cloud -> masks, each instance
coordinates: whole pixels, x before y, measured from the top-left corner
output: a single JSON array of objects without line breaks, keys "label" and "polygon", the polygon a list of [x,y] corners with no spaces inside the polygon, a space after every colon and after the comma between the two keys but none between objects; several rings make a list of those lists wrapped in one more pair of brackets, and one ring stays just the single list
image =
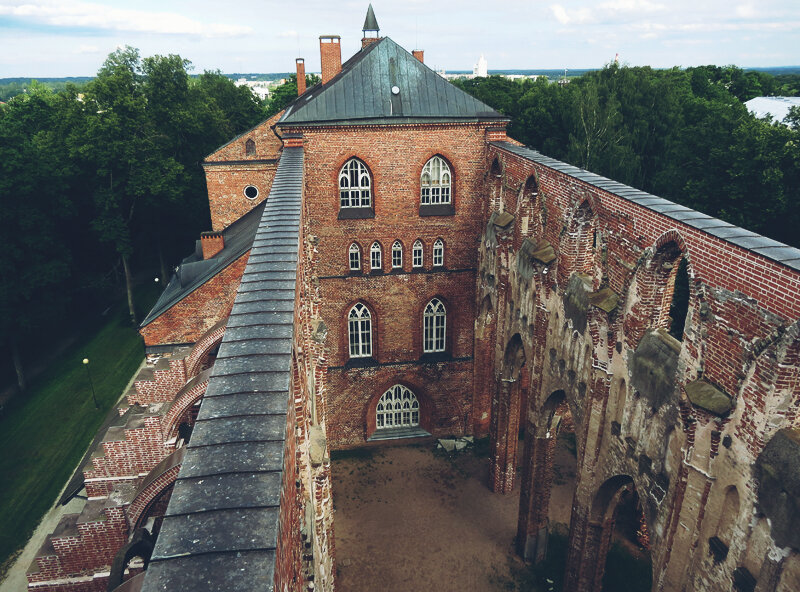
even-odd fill
[{"label": "cloud", "polygon": [[253,29],[248,26],[227,25],[217,23],[209,24],[174,13],[146,11],[131,9],[115,8],[93,3],[70,1],[36,0],[24,2],[16,1],[0,3],[0,16],[11,16],[21,20],[58,27],[64,27],[165,34],[179,34],[209,37],[228,37],[252,33]]},{"label": "cloud", "polygon": [[614,0],[600,4],[600,8],[609,12],[622,12],[645,13],[649,13],[662,11],[666,9],[665,5],[652,2],[648,0]]},{"label": "cloud", "polygon": [[281,32],[276,35],[281,38],[290,38],[297,37],[299,33],[295,30],[289,30]]},{"label": "cloud", "polygon": [[736,15],[742,18],[754,18],[760,15],[758,12],[752,5],[748,4],[744,4],[736,7],[735,11]]},{"label": "cloud", "polygon": [[587,8],[580,8],[572,10],[568,10],[560,5],[556,4],[550,6],[552,12],[554,16],[561,24],[582,23],[589,21],[592,17],[591,10]]}]

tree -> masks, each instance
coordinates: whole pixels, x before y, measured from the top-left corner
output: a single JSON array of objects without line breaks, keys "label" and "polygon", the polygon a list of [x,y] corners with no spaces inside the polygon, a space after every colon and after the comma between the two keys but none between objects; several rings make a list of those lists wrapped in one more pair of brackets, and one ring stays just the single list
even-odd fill
[{"label": "tree", "polygon": [[[267,105],[266,112],[267,118],[271,117],[286,108],[291,102],[297,98],[297,81],[296,74],[292,74],[284,84],[276,88],[271,94]],[[308,89],[322,81],[319,76],[311,74],[306,74],[306,85]]]}]

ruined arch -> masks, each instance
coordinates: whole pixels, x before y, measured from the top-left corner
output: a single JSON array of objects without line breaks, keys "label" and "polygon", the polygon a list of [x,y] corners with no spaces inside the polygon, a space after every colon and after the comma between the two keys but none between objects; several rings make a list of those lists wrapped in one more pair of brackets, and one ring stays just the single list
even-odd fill
[{"label": "ruined arch", "polygon": [[[646,514],[641,510],[641,501],[633,478],[629,475],[621,474],[609,478],[600,485],[593,497],[585,519],[571,525],[569,549],[564,581],[564,590],[573,590],[577,592],[601,592],[606,565],[606,560],[612,539],[619,509],[623,503],[632,504],[643,518]],[[650,525],[645,522],[642,526],[648,531]]]},{"label": "ruined arch", "polygon": [[595,265],[595,249],[597,226],[597,220],[596,213],[589,199],[584,199],[569,217],[565,233],[562,237],[559,252],[559,265],[558,276],[560,284],[565,286],[571,275],[575,273],[590,277],[594,285]]},{"label": "ruined arch", "polygon": [[111,565],[109,577],[106,590],[110,592],[114,590],[127,580],[124,573],[132,560],[138,557],[142,559],[144,571],[146,569],[153,551],[155,543],[155,539],[150,532],[143,528],[135,530],[129,542],[118,550]]},{"label": "ruined arch", "polygon": [[[541,407],[537,410],[535,424],[529,424],[526,436],[523,474],[517,532],[515,544],[517,553],[527,560],[538,562],[545,558],[551,526],[550,519],[550,503],[554,482],[554,465],[558,442],[558,434],[563,428],[572,431],[572,418],[565,390],[555,390],[547,399]],[[572,462],[577,473],[577,457]]]},{"label": "ruined arch", "polygon": [[496,385],[492,408],[490,450],[490,471],[493,492],[509,493],[513,488],[516,470],[522,398],[522,370],[526,363],[526,356],[522,339],[519,333],[515,333],[507,343]]},{"label": "ruined arch", "polygon": [[180,390],[166,412],[162,421],[162,432],[167,442],[179,436],[179,427],[187,422],[192,427],[196,419],[196,412],[195,407],[205,394],[212,369],[207,369],[194,377]]},{"label": "ruined arch", "polygon": [[541,221],[537,219],[537,212],[539,209],[539,186],[535,175],[531,175],[522,186],[517,205],[517,213],[520,220],[521,228],[521,234],[523,237],[541,233]]},{"label": "ruined arch", "polygon": [[492,162],[490,167],[487,188],[488,188],[490,201],[493,209],[502,209],[503,199],[502,200],[503,177],[503,167],[499,158],[495,157]]},{"label": "ruined arch", "polygon": [[199,339],[195,343],[185,361],[187,380],[192,378],[203,370],[212,366],[218,350],[224,336],[229,315],[225,315],[225,318],[213,326]]}]

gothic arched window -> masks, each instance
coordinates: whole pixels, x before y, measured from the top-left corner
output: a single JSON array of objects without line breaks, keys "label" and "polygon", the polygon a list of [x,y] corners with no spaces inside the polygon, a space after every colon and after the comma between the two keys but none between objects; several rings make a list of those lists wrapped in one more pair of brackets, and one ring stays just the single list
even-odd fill
[{"label": "gothic arched window", "polygon": [[434,243],[433,248],[433,266],[438,267],[443,266],[444,258],[444,244],[441,239],[437,239]]},{"label": "gothic arched window", "polygon": [[446,161],[441,156],[434,156],[427,162],[423,168],[421,176],[421,205],[430,205],[451,204],[451,181],[452,180],[450,168]]},{"label": "gothic arched window", "polygon": [[349,249],[349,269],[352,271],[361,271],[361,249],[357,243],[352,243]]},{"label": "gothic arched window", "polygon": [[441,352],[445,351],[446,315],[446,309],[442,301],[436,297],[426,304],[423,315],[423,352],[428,353]]},{"label": "gothic arched window", "polygon": [[392,244],[392,269],[401,269],[403,264],[403,249],[402,244],[398,239]]},{"label": "gothic arched window", "polygon": [[345,208],[371,207],[371,178],[368,170],[364,163],[357,159],[353,158],[345,163],[340,172],[339,179],[340,207]]},{"label": "gothic arched window", "polygon": [[382,269],[382,253],[381,246],[377,241],[372,244],[370,251],[370,271],[378,271]]},{"label": "gothic arched window", "polygon": [[420,417],[418,400],[411,390],[401,385],[395,385],[387,390],[381,397],[376,408],[376,429],[398,427],[411,427],[418,426]]},{"label": "gothic arched window", "polygon": [[372,357],[372,346],[371,315],[369,310],[363,303],[358,303],[351,308],[348,317],[349,348],[350,358]]},{"label": "gothic arched window", "polygon": [[423,259],[424,253],[423,246],[422,242],[418,239],[413,243],[412,252],[412,266],[415,268],[419,268],[423,267]]},{"label": "gothic arched window", "polygon": [[246,156],[255,156],[256,154],[256,147],[255,143],[252,139],[248,139],[245,144],[245,150]]}]

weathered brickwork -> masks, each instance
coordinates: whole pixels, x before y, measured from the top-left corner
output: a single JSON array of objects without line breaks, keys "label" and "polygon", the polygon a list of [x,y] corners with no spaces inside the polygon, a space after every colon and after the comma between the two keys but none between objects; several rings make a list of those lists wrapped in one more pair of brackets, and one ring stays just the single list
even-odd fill
[{"label": "weathered brickwork", "polygon": [[[787,267],[590,184],[570,174],[516,154],[501,146],[493,146],[485,166],[490,171],[486,189],[491,211],[515,216],[504,228],[490,222],[483,234],[475,303],[478,310],[475,358],[492,362],[476,369],[476,400],[492,399],[492,475],[496,491],[509,491],[513,483],[516,425],[510,415],[519,414],[526,431],[517,551],[533,560],[541,558],[546,541],[554,436],[567,417],[574,422],[578,453],[578,478],[573,506],[565,590],[599,590],[619,499],[635,494],[644,514],[653,559],[653,590],[730,590],[737,568],[746,568],[757,582],[756,590],[788,590],[797,577],[798,550],[779,549],[758,516],[758,485],[751,470],[765,445],[781,427],[797,425],[800,391],[797,366],[800,274]],[[682,341],[654,330],[670,328],[669,311],[679,260],[686,259],[689,278],[689,307]],[[685,388],[701,379],[728,396],[733,411],[719,415],[692,403]],[[728,552],[723,561],[712,557],[709,538],[720,539]],[[640,374],[641,364],[654,364],[664,375],[649,380]],[[496,316],[497,326],[489,329],[486,321]],[[523,354],[513,354],[518,339]],[[525,389],[529,404],[520,403]]]},{"label": "weathered brickwork", "polygon": [[[205,159],[203,165],[205,172],[213,231],[221,231],[263,201],[268,195],[277,167],[277,163],[283,143],[273,132],[272,127],[283,112],[281,112],[227,143]],[[258,196],[251,198],[244,194],[247,186],[254,186],[258,191]],[[252,142],[250,150],[248,155],[248,142]]]},{"label": "weathered brickwork", "polygon": [[[293,134],[302,133],[307,169],[305,202],[308,207],[308,237],[317,253],[313,263],[313,280],[319,284],[320,316],[326,328],[328,439],[333,448],[364,444],[375,430],[375,406],[385,390],[397,383],[410,388],[420,400],[420,427],[436,435],[472,433],[472,360],[475,315],[473,301],[478,235],[486,211],[482,194],[484,174],[479,165],[486,160],[486,123],[384,126],[352,126],[290,130]],[[351,157],[361,160],[370,171],[372,211],[361,219],[340,219],[338,172]],[[446,160],[453,174],[452,213],[429,216],[420,215],[420,177],[427,160],[438,155]],[[365,368],[353,368],[348,349],[348,313],[358,301],[369,307],[372,318],[372,359]],[[439,298],[447,309],[446,352],[434,357],[422,355],[423,310],[432,298]],[[350,271],[349,248],[355,243],[361,251],[361,272]],[[381,247],[381,269],[371,269],[370,250],[376,241]],[[433,266],[433,244],[440,239],[444,246],[443,266]],[[413,244],[419,240],[423,246],[423,265],[415,268],[412,262]],[[394,268],[391,249],[396,240],[402,245],[402,265]]]},{"label": "weathered brickwork", "polygon": [[140,330],[146,346],[176,344],[193,344],[215,325],[228,316],[234,300],[249,255],[249,251],[210,279]]}]

